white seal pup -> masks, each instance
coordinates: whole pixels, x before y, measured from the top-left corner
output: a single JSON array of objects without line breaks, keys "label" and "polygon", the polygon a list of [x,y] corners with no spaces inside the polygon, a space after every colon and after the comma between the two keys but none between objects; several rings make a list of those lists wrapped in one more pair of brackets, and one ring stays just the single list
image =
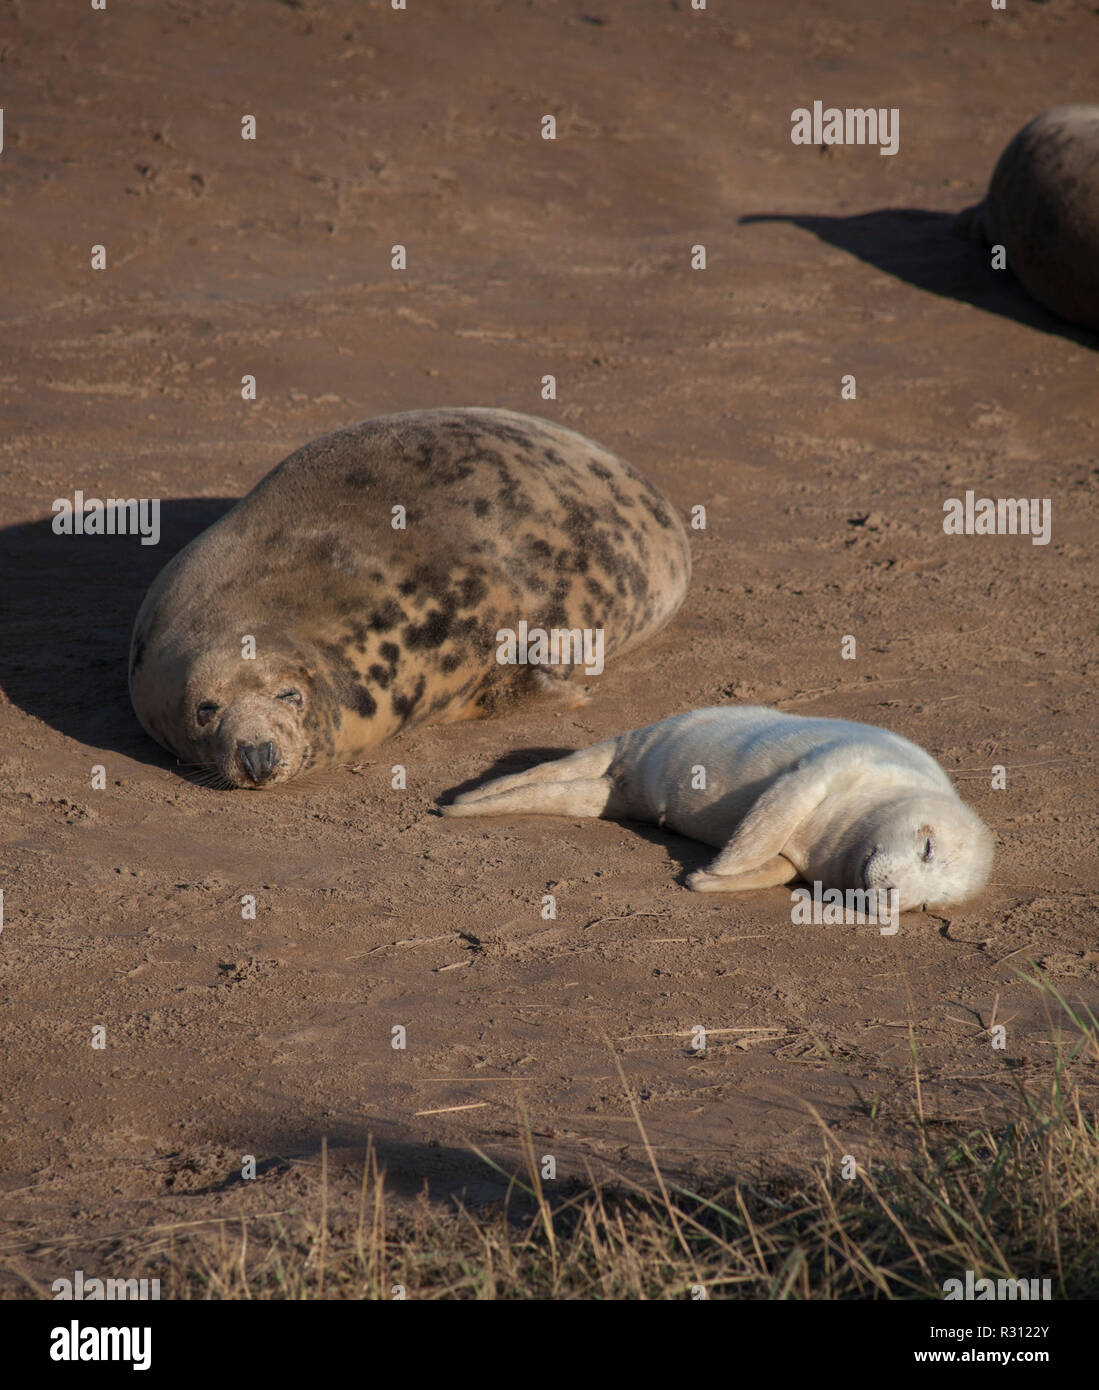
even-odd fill
[{"label": "white seal pup", "polygon": [[1008,265],[1031,296],[1063,318],[1099,331],[1099,104],[1056,107],[1036,117],[1014,136],[997,162],[984,201],[958,215],[955,232],[990,245],[1004,245]]},{"label": "white seal pup", "polygon": [[960,800],[946,774],[926,751],[896,734],[862,723],[796,715],[752,706],[707,708],[672,717],[466,792],[440,811],[449,817],[525,813],[651,821],[722,850],[708,868],[691,874],[686,882],[694,891],[736,891],[782,885],[798,877],[840,890],[895,890],[897,910],[957,903],[980,891],[991,867],[994,841],[979,817]]}]

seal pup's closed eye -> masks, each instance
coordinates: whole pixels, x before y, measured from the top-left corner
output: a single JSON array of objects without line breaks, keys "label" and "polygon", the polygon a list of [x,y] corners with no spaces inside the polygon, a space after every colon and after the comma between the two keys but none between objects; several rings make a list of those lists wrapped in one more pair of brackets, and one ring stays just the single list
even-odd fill
[{"label": "seal pup's closed eye", "polygon": [[897,909],[954,904],[976,894],[987,880],[993,853],[992,836],[976,814],[960,800],[945,773],[924,749],[891,732],[856,722],[798,716],[760,707],[716,707],[686,713],[604,741],[562,759],[487,783],[439,809],[448,817],[526,813],[631,819],[662,824],[722,851],[708,867],[689,876],[687,885],[696,891],[736,891],[780,885],[799,878],[841,890],[895,890]]}]

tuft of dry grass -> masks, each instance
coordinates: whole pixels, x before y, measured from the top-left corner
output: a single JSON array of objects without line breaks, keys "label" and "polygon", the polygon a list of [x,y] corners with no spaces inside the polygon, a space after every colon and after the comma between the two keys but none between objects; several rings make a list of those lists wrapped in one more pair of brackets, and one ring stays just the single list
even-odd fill
[{"label": "tuft of dry grass", "polygon": [[658,1299],[714,1297],[748,1299],[941,1299],[946,1278],[1049,1278],[1057,1300],[1099,1295],[1099,1118],[1082,1103],[1077,1073],[1094,1075],[1099,1059],[1099,1023],[1089,1011],[1072,1008],[1037,971],[1031,980],[1072,1027],[1055,1027],[1056,1061],[1045,1085],[1026,1084],[1005,1065],[1015,1095],[1002,1124],[928,1124],[920,1100],[906,1123],[912,1163],[878,1162],[848,1178],[830,1160],[804,1175],[692,1192],[660,1173],[623,1071],[618,1070],[653,1170],[654,1184],[583,1182],[551,1197],[542,1183],[530,1126],[521,1110],[518,1127],[526,1174],[508,1174],[508,1198],[489,1212],[432,1204],[425,1198],[399,1215],[387,1210],[385,1180],[372,1146],[367,1146],[356,1219],[329,1220],[326,1146],[316,1216],[290,1214],[207,1230],[185,1228],[148,1261],[148,1273],[162,1278],[162,1297],[182,1299]]},{"label": "tuft of dry grass", "polygon": [[357,1227],[339,1237],[322,1221],[301,1220],[291,1230],[277,1222],[259,1239],[223,1229],[216,1240],[191,1235],[175,1247],[164,1296],[198,1298],[509,1299],[661,1299],[711,1297],[751,1299],[942,1299],[943,1281],[972,1269],[977,1278],[1050,1278],[1055,1299],[1094,1297],[1099,1291],[1099,1117],[1084,1108],[1072,1071],[1099,1064],[1099,1024],[1090,1012],[1075,1010],[1039,975],[1032,980],[1071,1021],[1071,1033],[1057,1032],[1056,1064],[1045,1088],[1029,1087],[1007,1070],[1016,1090],[1013,1112],[1001,1125],[936,1126],[933,1139],[920,1109],[911,1117],[913,1164],[879,1164],[847,1181],[829,1161],[806,1177],[777,1180],[763,1190],[742,1182],[709,1192],[692,1192],[661,1175],[624,1075],[619,1073],[654,1171],[655,1187],[587,1182],[552,1200],[542,1184],[529,1123],[519,1114],[526,1176],[510,1175],[509,1199],[489,1215],[419,1202],[410,1216],[388,1217],[383,1174],[371,1149],[366,1155]]}]

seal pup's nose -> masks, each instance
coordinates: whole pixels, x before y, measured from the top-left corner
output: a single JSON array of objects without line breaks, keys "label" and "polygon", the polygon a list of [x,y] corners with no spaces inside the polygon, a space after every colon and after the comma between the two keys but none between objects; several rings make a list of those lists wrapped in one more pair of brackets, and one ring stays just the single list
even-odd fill
[{"label": "seal pup's nose", "polygon": [[246,745],[238,742],[237,753],[241,764],[253,782],[259,784],[270,778],[276,765],[277,759],[275,746],[271,740],[260,744]]}]

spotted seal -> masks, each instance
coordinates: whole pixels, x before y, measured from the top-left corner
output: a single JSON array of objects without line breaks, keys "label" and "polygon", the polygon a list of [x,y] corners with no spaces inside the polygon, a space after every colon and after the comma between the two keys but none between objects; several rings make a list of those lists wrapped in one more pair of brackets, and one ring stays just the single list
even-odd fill
[{"label": "spotted seal", "polygon": [[1064,319],[1099,331],[1099,104],[1056,107],[1035,118],[1014,136],[996,164],[984,202],[962,212],[955,222],[955,232],[990,245],[1004,245],[1008,265],[1031,296]]},{"label": "spotted seal", "polygon": [[399,730],[427,720],[449,721],[491,713],[525,695],[542,693],[572,704],[584,698],[569,673],[531,665],[502,665],[497,658],[501,630],[603,631],[605,652],[623,652],[661,628],[678,609],[687,589],[691,564],[685,528],[665,498],[631,466],[582,435],[547,421],[503,410],[459,407],[389,415],[325,434],[284,459],[227,513],[180,552],[155,579],[137,615],[131,643],[129,691],[145,731],[184,761],[230,787],[268,787],[309,770],[351,762]]},{"label": "spotted seal", "polygon": [[471,790],[440,810],[449,817],[526,813],[652,821],[722,850],[708,868],[689,875],[688,886],[696,891],[735,891],[781,885],[798,877],[840,890],[897,890],[897,909],[956,903],[976,893],[987,879],[993,852],[992,837],[975,813],[961,802],[946,774],[924,749],[889,731],[850,721],[798,716],[761,707],[715,707],[681,714]]}]

